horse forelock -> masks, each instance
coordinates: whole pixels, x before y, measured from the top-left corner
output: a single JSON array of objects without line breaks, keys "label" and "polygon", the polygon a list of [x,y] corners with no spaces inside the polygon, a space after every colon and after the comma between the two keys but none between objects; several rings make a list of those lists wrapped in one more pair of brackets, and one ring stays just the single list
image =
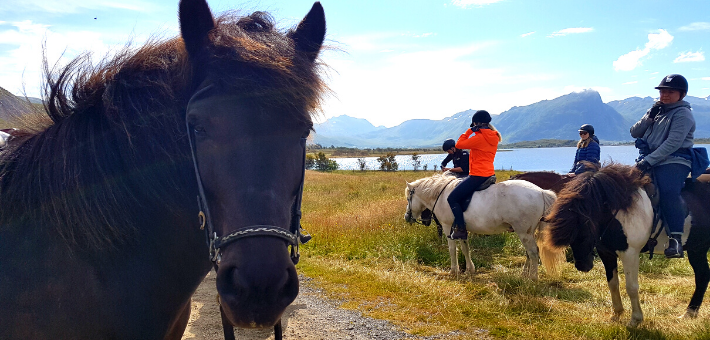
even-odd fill
[{"label": "horse forelock", "polygon": [[[194,86],[193,71],[181,38],[162,41],[154,38],[136,50],[127,45],[113,56],[93,64],[88,54],[81,55],[62,67],[49,67],[45,58],[45,114],[52,122],[34,117],[23,121],[20,127],[32,133],[0,155],[0,203],[9,208],[0,210],[0,225],[9,229],[21,219],[35,219],[37,225],[53,225],[68,244],[90,249],[104,249],[129,242],[138,235],[132,226],[139,216],[131,216],[131,211],[144,209],[153,202],[169,212],[195,186],[184,124],[184,109]],[[253,100],[285,108],[281,111],[309,124],[325,87],[319,75],[318,64],[295,56],[292,44],[283,32],[277,32],[267,14],[259,12],[240,19],[229,13],[219,17],[216,28],[210,36],[211,63],[205,67],[226,80],[235,80]],[[235,70],[234,60],[242,67]]]},{"label": "horse forelock", "polygon": [[[261,104],[284,108],[298,120],[310,124],[312,116],[320,109],[322,98],[329,91],[320,75],[325,65],[319,61],[314,62],[298,54],[291,39],[287,38],[289,32],[277,30],[269,13],[255,12],[242,18],[233,11],[222,14],[216,19],[217,27],[211,31],[209,37],[212,44],[209,47],[211,55],[207,57],[211,77],[219,78],[237,89],[245,92],[247,96],[267,98]],[[234,70],[234,62],[251,65],[240,70]]]}]

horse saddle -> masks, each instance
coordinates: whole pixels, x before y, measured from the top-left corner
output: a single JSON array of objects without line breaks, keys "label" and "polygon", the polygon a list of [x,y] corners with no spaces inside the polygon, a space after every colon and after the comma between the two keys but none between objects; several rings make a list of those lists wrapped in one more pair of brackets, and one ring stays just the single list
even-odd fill
[{"label": "horse saddle", "polygon": [[[663,215],[660,211],[660,197],[659,199],[660,193],[656,190],[656,186],[652,183],[648,183],[644,188],[651,202],[653,208],[654,216],[652,229],[652,233],[646,245],[641,250],[641,252],[650,252],[652,258],[654,249],[657,243],[657,238],[663,230],[668,231],[668,226],[666,221],[664,220]],[[687,218],[689,214],[689,210],[686,202],[681,197],[682,209],[685,218]],[[660,221],[662,228],[656,229]]]},{"label": "horse saddle", "polygon": [[464,200],[461,204],[462,211],[466,211],[476,191],[482,191],[486,189],[492,185],[496,183],[496,176],[494,175],[490,177],[485,181],[472,193],[471,197],[468,198]]}]

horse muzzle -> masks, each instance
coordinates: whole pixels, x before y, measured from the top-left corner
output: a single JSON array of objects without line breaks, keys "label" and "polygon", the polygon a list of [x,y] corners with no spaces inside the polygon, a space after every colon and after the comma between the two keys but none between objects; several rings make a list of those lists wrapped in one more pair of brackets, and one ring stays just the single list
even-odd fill
[{"label": "horse muzzle", "polygon": [[299,285],[298,276],[294,265],[282,240],[270,237],[239,240],[234,248],[229,247],[223,252],[221,262],[217,274],[217,288],[220,298],[220,304],[224,314],[231,324],[245,328],[261,328],[272,327],[278,321],[285,310],[295,299],[299,291]]}]

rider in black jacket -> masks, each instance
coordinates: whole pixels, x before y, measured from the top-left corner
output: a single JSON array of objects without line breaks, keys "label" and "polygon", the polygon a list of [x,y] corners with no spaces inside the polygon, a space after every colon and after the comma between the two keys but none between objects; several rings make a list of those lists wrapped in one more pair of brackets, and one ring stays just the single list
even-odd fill
[{"label": "rider in black jacket", "polygon": [[[449,171],[453,173],[460,178],[464,178],[469,175],[469,155],[468,151],[456,148],[455,146],[456,142],[452,139],[448,139],[443,143],[442,150],[448,153],[448,154],[441,164],[442,171]],[[453,161],[453,168],[447,168],[446,166],[449,161]]]}]

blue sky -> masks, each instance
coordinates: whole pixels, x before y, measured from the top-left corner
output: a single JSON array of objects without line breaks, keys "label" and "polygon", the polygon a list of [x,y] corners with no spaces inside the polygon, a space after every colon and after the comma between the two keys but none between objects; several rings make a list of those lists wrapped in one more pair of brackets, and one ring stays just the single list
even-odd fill
[{"label": "blue sky", "polygon": [[[589,88],[599,91],[605,102],[636,96],[658,96],[655,87],[666,74],[680,73],[690,80],[689,96],[710,97],[710,42],[710,1],[598,0],[322,0],[328,24],[327,43],[338,48],[324,52],[323,59],[329,66],[326,78],[334,93],[325,103],[321,120],[342,114],[365,119],[376,125],[394,126],[408,119],[441,119],[467,109],[485,109],[495,113]],[[169,38],[178,34],[177,0],[1,0],[0,5],[0,86],[16,94],[26,91],[29,96],[40,96],[41,46],[46,41],[49,60],[63,62],[83,51],[93,51],[97,59],[122,45],[130,38],[138,45],[153,34]],[[313,1],[299,0],[272,0],[241,2],[219,0],[209,2],[214,12],[237,8],[244,12],[263,9],[272,13],[281,28],[293,27],[307,12]]]}]

